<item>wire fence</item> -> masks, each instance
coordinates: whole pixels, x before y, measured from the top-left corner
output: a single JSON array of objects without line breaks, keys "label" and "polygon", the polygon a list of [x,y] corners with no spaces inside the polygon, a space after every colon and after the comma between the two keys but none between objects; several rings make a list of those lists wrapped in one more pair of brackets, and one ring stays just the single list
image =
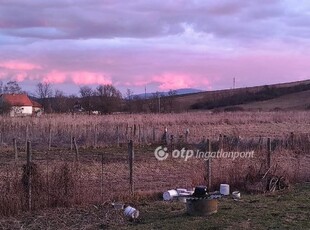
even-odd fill
[{"label": "wire fence", "polygon": [[[207,139],[203,137],[198,143],[191,142],[189,133],[177,139],[164,130],[160,135],[156,135],[152,144],[142,141],[142,135],[133,132],[134,141],[128,141],[127,136],[117,135],[100,139],[102,133],[97,132],[97,145],[86,149],[84,139],[78,136],[77,141],[72,140],[75,135],[70,135],[69,141],[63,141],[64,145],[52,146],[58,141],[55,136],[64,134],[55,133],[52,137],[52,142],[47,141],[50,136],[49,129],[40,136],[34,135],[38,130],[28,128],[23,135],[1,137],[5,144],[11,138],[11,145],[2,145],[1,150],[3,152],[0,170],[0,191],[2,195],[0,199],[0,215],[12,215],[24,210],[34,210],[51,207],[93,204],[128,199],[139,196],[155,196],[168,189],[179,187],[190,188],[202,184],[207,184],[210,190],[217,190],[220,183],[229,183],[233,189],[245,189],[247,175],[261,176],[271,168],[270,174],[275,174],[283,176],[293,182],[310,180],[310,159],[309,155],[310,143],[309,135],[289,133],[286,138],[280,139],[265,138],[261,137],[257,138],[243,139],[237,136],[220,135],[217,139]],[[220,151],[237,152],[254,151],[254,158],[212,158],[208,160],[193,157],[187,161],[182,158],[172,158],[172,152],[176,149],[183,149],[187,150],[191,149],[200,152],[216,152]],[[157,160],[154,155],[154,149],[161,145],[167,149],[168,159],[161,161]],[[98,143],[109,138],[111,142],[110,147],[100,148]],[[37,137],[46,140],[47,145],[39,145]],[[154,137],[152,132],[148,138]]]}]

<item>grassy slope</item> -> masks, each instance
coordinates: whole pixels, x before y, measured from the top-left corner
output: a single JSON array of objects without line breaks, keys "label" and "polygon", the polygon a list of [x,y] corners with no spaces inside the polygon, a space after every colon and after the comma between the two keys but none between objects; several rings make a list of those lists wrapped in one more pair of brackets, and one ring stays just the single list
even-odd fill
[{"label": "grassy slope", "polygon": [[[175,98],[175,104],[178,110],[187,109],[185,110],[189,109],[191,105],[197,102],[206,101],[213,98],[217,98],[224,97],[240,93],[241,92],[249,91],[252,92],[256,92],[264,88],[264,86],[257,86],[253,87],[243,88],[211,91],[208,91],[204,92],[185,95],[177,96]],[[286,83],[272,85],[268,85],[270,86],[278,88],[282,88],[295,86],[301,84],[309,84],[310,80],[304,80],[306,81],[301,81]],[[310,104],[309,97],[305,99],[307,100],[302,101],[301,106],[298,107],[306,107],[307,103]],[[270,102],[273,103],[273,100],[268,100],[266,103],[261,105],[262,108],[267,104]],[[291,103],[290,101],[287,103],[292,105],[296,102],[294,99]],[[287,104],[284,108],[292,108],[295,106],[287,106]],[[290,96],[287,98],[283,98],[283,100],[290,100]],[[272,104],[269,108],[274,108]],[[274,102],[278,104],[278,101]],[[274,107],[278,107],[280,106],[276,106]]]},{"label": "grassy slope", "polygon": [[293,110],[297,109],[300,110],[307,109],[308,106],[310,106],[310,90],[302,92],[296,93],[286,95],[276,98],[269,100],[257,102],[249,103],[241,106],[245,109],[260,109],[268,111],[277,108],[279,108],[287,110]]},{"label": "grassy slope", "polygon": [[247,195],[241,194],[242,200],[237,202],[229,198],[221,199],[219,205],[218,213],[212,215],[207,217],[193,217],[186,214],[185,204],[177,202],[151,201],[140,201],[133,206],[140,210],[140,214],[141,220],[137,223],[132,223],[125,219],[122,210],[114,210],[107,205],[95,205],[84,208],[59,208],[43,210],[32,213],[24,213],[15,217],[4,217],[0,219],[0,229],[135,229],[139,230],[154,229],[162,229],[167,230],[183,229],[187,230],[196,229],[265,229],[310,229],[310,183],[302,185],[296,185],[295,188],[272,194],[258,195]]},{"label": "grassy slope", "polygon": [[142,218],[142,223],[132,227],[132,229],[310,229],[310,222],[308,218],[310,214],[310,184],[302,186],[297,186],[293,191],[285,191],[267,195],[242,195],[242,200],[238,202],[228,198],[220,200],[218,213],[212,215],[208,217],[193,217],[186,215],[185,204],[158,202],[154,203],[149,206],[141,208]]}]

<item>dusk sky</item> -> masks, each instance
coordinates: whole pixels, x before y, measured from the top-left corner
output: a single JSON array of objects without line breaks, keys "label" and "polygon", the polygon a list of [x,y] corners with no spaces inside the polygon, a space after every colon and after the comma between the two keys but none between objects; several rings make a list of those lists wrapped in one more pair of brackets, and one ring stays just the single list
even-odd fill
[{"label": "dusk sky", "polygon": [[100,84],[112,84],[124,93],[128,87],[135,93],[143,93],[145,85],[148,92],[182,88],[194,88],[209,90],[231,88],[235,77],[237,87],[260,85],[310,79],[310,1],[304,0],[219,0],[215,1],[189,0],[83,0],[0,0],[0,81],[17,80],[24,90],[33,91],[34,85],[43,81],[52,83],[54,89],[62,89],[66,94],[77,93],[80,86],[87,85],[94,87]]}]

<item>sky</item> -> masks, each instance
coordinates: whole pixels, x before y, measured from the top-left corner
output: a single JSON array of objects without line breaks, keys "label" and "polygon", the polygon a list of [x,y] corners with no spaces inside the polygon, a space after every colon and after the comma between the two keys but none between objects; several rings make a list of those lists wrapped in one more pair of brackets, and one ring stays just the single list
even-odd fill
[{"label": "sky", "polygon": [[0,0],[0,81],[16,80],[26,90],[33,91],[38,82],[50,82],[54,89],[59,89],[68,94],[78,93],[79,87],[87,85],[93,87],[102,84],[112,84],[124,93],[129,88],[135,93],[143,93],[146,86],[147,92],[163,91],[182,88],[193,88],[208,90],[232,88],[234,77],[236,81],[236,87],[244,87],[310,79],[310,0],[220,0],[214,1],[190,0],[54,0]]}]

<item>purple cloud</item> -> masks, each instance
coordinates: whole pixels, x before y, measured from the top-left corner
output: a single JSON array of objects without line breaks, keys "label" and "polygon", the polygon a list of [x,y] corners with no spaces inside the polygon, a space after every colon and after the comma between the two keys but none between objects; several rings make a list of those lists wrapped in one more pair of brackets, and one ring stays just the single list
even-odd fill
[{"label": "purple cloud", "polygon": [[50,2],[33,0],[29,1],[11,0],[2,2],[0,6],[0,80],[9,80],[14,79],[28,84],[40,81],[48,81],[54,83],[56,87],[70,86],[76,91],[76,85],[88,84],[93,85],[111,83],[123,90],[130,88],[137,92],[143,91],[145,84],[152,90],[163,90],[184,87],[194,87],[204,89],[230,88],[232,84],[232,78],[236,77],[240,86],[247,86],[305,79],[309,78],[309,71],[306,64],[310,57],[309,40],[310,35],[309,18],[310,7],[307,1],[301,1],[297,6],[292,0],[288,1],[273,0],[251,1],[246,0],[209,2],[196,0],[190,1],[148,1],[92,0],[64,1],[57,0]]}]

